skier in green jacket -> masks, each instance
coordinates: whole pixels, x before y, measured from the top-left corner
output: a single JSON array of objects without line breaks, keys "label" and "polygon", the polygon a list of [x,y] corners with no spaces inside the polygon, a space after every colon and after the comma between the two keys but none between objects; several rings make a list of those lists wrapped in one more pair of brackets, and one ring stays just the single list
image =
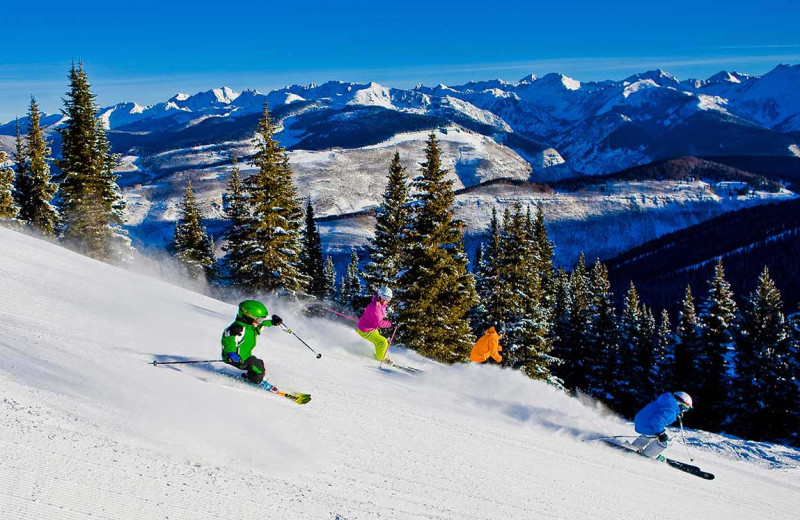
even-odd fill
[{"label": "skier in green jacket", "polygon": [[222,358],[226,363],[246,372],[245,376],[248,381],[255,384],[259,384],[264,380],[265,368],[263,360],[252,355],[252,350],[256,347],[257,337],[265,326],[269,327],[282,325],[283,321],[279,316],[273,314],[271,318],[267,320],[268,314],[267,307],[259,301],[253,300],[246,300],[239,304],[236,320],[223,332],[221,340],[222,347]]}]

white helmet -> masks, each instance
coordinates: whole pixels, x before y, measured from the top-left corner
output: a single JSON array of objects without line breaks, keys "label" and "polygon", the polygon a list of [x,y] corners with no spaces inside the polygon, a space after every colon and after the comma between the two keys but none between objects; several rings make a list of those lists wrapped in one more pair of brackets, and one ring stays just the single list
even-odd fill
[{"label": "white helmet", "polygon": [[391,289],[387,287],[382,287],[378,290],[377,294],[379,298],[386,301],[390,301],[392,298],[393,294]]},{"label": "white helmet", "polygon": [[679,404],[683,404],[685,406],[690,410],[693,406],[693,402],[691,397],[686,392],[680,391],[674,393],[673,396],[675,397]]}]

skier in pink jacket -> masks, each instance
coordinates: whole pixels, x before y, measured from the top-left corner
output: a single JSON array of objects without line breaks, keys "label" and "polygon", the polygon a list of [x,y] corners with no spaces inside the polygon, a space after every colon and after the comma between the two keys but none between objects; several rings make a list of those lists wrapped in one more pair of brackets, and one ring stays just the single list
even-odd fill
[{"label": "skier in pink jacket", "polygon": [[386,287],[382,287],[367,306],[364,311],[357,324],[357,331],[359,335],[372,343],[375,347],[375,359],[379,361],[383,361],[388,349],[388,340],[381,335],[378,328],[388,328],[392,326],[391,322],[385,319],[389,303],[392,297],[392,292],[390,288]]}]

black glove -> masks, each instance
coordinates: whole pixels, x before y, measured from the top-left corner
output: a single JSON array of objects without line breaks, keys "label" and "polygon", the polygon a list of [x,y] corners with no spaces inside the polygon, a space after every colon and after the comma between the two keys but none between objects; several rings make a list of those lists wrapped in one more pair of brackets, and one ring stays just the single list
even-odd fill
[{"label": "black glove", "polygon": [[272,326],[280,326],[283,322],[282,318],[280,318],[280,316],[273,314],[270,321],[271,321]]},{"label": "black glove", "polygon": [[658,441],[663,444],[668,442],[669,441],[669,437],[666,431],[664,431],[658,435]]}]

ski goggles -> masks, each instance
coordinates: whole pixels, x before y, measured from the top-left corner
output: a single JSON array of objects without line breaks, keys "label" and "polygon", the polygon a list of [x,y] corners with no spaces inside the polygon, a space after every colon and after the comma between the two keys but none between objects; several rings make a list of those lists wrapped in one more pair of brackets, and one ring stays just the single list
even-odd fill
[{"label": "ski goggles", "polygon": [[682,413],[684,413],[690,410],[691,408],[691,407],[681,402],[679,402],[679,408]]},{"label": "ski goggles", "polygon": [[255,320],[257,324],[262,324],[266,319],[267,321],[267,317],[257,317],[259,318],[255,318]]}]

